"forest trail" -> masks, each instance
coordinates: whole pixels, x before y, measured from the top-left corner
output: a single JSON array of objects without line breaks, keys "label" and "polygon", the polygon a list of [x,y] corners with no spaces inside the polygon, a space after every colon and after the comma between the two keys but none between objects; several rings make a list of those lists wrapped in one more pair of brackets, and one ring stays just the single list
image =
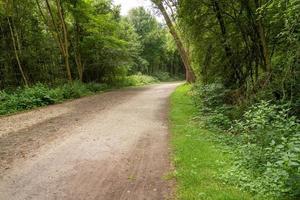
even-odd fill
[{"label": "forest trail", "polygon": [[132,89],[127,89],[109,92],[31,111],[15,115],[0,118],[0,200],[7,200],[51,200],[56,199],[73,200],[120,200],[141,200],[145,199],[158,200],[169,198],[172,191],[173,181],[165,180],[164,176],[170,171],[167,112],[168,106],[168,99],[171,93],[180,83],[167,83]]}]

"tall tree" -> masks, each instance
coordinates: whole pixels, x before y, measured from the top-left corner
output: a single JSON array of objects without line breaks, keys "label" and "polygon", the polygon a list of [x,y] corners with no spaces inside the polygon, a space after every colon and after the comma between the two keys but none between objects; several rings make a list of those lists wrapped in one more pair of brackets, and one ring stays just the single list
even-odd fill
[{"label": "tall tree", "polygon": [[14,1],[12,1],[6,0],[5,4],[6,12],[6,17],[9,29],[13,47],[16,60],[17,60],[17,64],[24,82],[26,86],[28,86],[28,82],[23,69],[20,59],[20,55],[19,55],[21,51],[20,52],[21,47],[20,45],[18,33],[16,29],[15,28],[14,22],[15,21],[11,20],[11,16],[13,13]]},{"label": "tall tree", "polygon": [[171,19],[165,7],[164,6],[164,1],[162,0],[152,0],[152,1],[157,7],[160,11],[165,20],[170,32],[174,39],[178,49],[183,62],[185,67],[186,73],[186,81],[190,83],[195,82],[196,77],[191,65],[191,63],[188,52],[184,46],[182,41]]},{"label": "tall tree", "polygon": [[[65,20],[61,1],[59,0],[55,0],[55,2],[53,2],[53,6],[52,5],[49,0],[45,0],[44,5],[45,5],[45,9],[50,19],[49,20],[47,16],[43,12],[42,6],[38,0],[36,0],[36,3],[39,9],[39,11],[43,18],[45,23],[49,28],[52,32],[52,34],[55,38],[59,47],[62,57],[63,55],[67,76],[69,81],[72,81],[72,77],[69,58],[69,41],[67,28]],[[52,8],[54,7],[56,8],[55,10]]]}]

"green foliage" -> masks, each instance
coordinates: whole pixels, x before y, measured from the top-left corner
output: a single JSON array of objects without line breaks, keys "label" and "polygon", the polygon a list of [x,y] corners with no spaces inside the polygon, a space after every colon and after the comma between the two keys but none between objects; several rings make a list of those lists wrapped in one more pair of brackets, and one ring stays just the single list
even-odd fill
[{"label": "green foliage", "polygon": [[234,200],[241,200],[254,199],[251,195],[246,192],[243,192],[230,184],[224,182],[220,177],[232,166],[234,158],[237,155],[227,153],[227,147],[217,141],[213,141],[210,139],[219,136],[216,132],[199,127],[198,122],[195,118],[198,109],[193,103],[192,95],[190,91],[191,88],[188,84],[177,88],[171,97],[171,107],[170,114],[172,138],[173,160],[176,170],[171,174],[175,177],[177,182],[176,197],[183,200],[214,200],[218,199],[223,200],[227,199]]},{"label": "green foliage", "polygon": [[231,124],[230,114],[231,112],[231,106],[225,105],[226,94],[226,90],[222,84],[214,83],[215,84],[204,85],[199,83],[194,85],[191,91],[192,95],[193,101],[198,109],[202,117],[204,115],[203,122],[206,127],[214,128],[218,129],[219,128],[225,129],[230,128]]},{"label": "green foliage", "polygon": [[214,130],[217,129],[220,131],[218,142],[227,145],[235,154],[235,162],[233,166],[224,177],[228,181],[235,184],[245,190],[250,191],[260,196],[268,197],[270,199],[295,199],[299,198],[300,163],[300,125],[296,118],[290,115],[289,105],[283,105],[262,101],[247,108],[239,120],[235,120],[234,116],[237,116],[233,113],[241,110],[226,104],[226,93],[222,85],[218,84],[204,85],[199,84],[194,86],[192,92],[193,100],[198,109],[198,114],[200,114],[200,121],[207,127]]},{"label": "green foliage", "polygon": [[[299,0],[272,0],[250,1],[238,0],[233,2],[225,0],[213,0],[209,1],[201,0],[182,0],[178,2],[177,11],[179,28],[190,47],[192,61],[193,67],[199,79],[205,84],[221,82],[226,90],[240,90],[239,96],[232,96],[231,98],[239,98],[245,101],[254,97],[259,93],[265,93],[265,100],[283,101],[291,103],[292,108],[291,112],[299,115],[299,85],[300,81],[299,76],[300,65],[299,64],[300,56],[299,52],[300,45]],[[264,92],[268,90],[267,94]]]},{"label": "green foliage", "polygon": [[192,90],[194,101],[201,111],[203,113],[211,112],[221,105],[225,104],[224,98],[225,100],[225,90],[223,85],[221,84],[215,83],[207,85],[204,85],[200,83],[193,85],[193,89]]},{"label": "green foliage", "polygon": [[48,95],[49,91],[48,87],[45,86],[41,84],[38,84],[33,87],[27,87],[23,89],[18,89],[15,93],[9,94],[3,91],[2,90],[1,95],[0,114],[6,114],[15,112],[21,110],[25,110],[30,109],[36,107],[47,105],[55,103],[55,99],[52,97]]},{"label": "green foliage", "polygon": [[267,102],[263,101],[262,102],[252,106],[245,113],[242,119],[235,122],[232,131],[241,135],[241,143],[236,147],[239,155],[235,166],[230,173],[231,177],[234,177],[243,188],[250,190],[269,197],[275,197],[279,199],[286,198],[291,198],[296,199],[300,197],[300,125],[295,118],[288,115],[288,111],[285,106],[273,105]]},{"label": "green foliage", "polygon": [[135,75],[133,75],[126,77],[123,83],[124,86],[140,86],[158,82],[158,79],[155,78],[151,76],[139,74]]},{"label": "green foliage", "polygon": [[0,115],[3,115],[17,112],[18,111],[26,110],[38,107],[49,105],[64,101],[62,100],[77,98],[91,94],[94,92],[102,91],[107,89],[107,85],[93,83],[85,84],[78,82],[66,84],[55,88],[50,88],[47,86],[39,83],[31,87],[20,88],[12,93],[8,93],[4,91],[0,91]]},{"label": "green foliage", "polygon": [[[158,71],[167,71],[174,75],[182,73],[182,64],[176,51],[171,52],[166,44],[171,42],[167,32],[151,13],[142,8],[132,10],[127,18],[120,15],[120,7],[114,5],[112,0],[62,0],[58,3],[54,0],[47,0],[49,6],[43,1],[30,0],[26,1],[16,0],[12,1],[0,1],[0,89],[15,88],[24,85],[24,77],[31,86],[40,83],[52,85],[66,82],[68,62],[73,80],[80,80],[84,82],[100,82],[115,86],[119,80],[125,79],[128,74],[132,75],[141,72],[150,75]],[[72,88],[65,88],[74,96],[80,95],[72,92]],[[59,9],[63,12],[63,20],[59,14]],[[62,28],[65,23],[66,36]],[[23,77],[21,71],[25,73]],[[68,52],[68,58],[65,57]]]},{"label": "green foliage", "polygon": [[[227,178],[236,183],[242,188],[269,199],[299,199],[300,170],[299,166],[300,158],[299,117],[300,81],[299,77],[300,65],[300,20],[299,16],[300,0],[249,1],[239,0],[235,1],[219,0],[187,0],[175,1],[165,0],[168,9],[175,11],[177,30],[180,30],[185,43],[189,50],[192,66],[202,84],[195,85],[191,93],[198,112],[199,123],[204,126],[219,131],[220,138],[217,142],[227,144],[236,156],[236,163]],[[201,148],[199,145],[192,148]]]},{"label": "green foliage", "polygon": [[153,76],[154,76],[160,81],[171,81],[172,79],[169,73],[167,72],[157,71],[159,72],[155,72]]},{"label": "green foliage", "polygon": [[87,87],[79,82],[73,82],[75,83],[67,84],[63,85],[61,89],[62,94],[64,99],[69,99],[78,98],[82,96],[86,96],[86,95],[90,94],[90,92]]},{"label": "green foliage", "polygon": [[108,85],[104,83],[105,84],[95,83],[87,83],[86,86],[89,91],[94,92],[104,91],[110,88],[109,87]]},{"label": "green foliage", "polygon": [[[13,113],[34,108],[53,104],[62,102],[68,99],[73,99],[89,95],[99,92],[104,91],[113,87],[106,84],[96,83],[84,83],[77,81],[73,81],[75,82],[60,85],[55,87],[49,87],[46,85],[39,83],[33,86],[29,87],[19,88],[10,92],[0,91],[0,115],[4,115]],[[133,86],[140,86],[159,82],[156,78],[146,75],[138,74],[136,75],[132,75],[121,79],[116,82],[114,86],[120,87]]]},{"label": "green foliage", "polygon": [[184,79],[183,75],[178,74],[176,75],[172,75],[168,72],[160,71],[158,71],[154,73],[153,76],[154,77],[158,79],[159,81],[164,82],[176,81],[180,81],[184,80]]},{"label": "green foliage", "polygon": [[142,7],[138,7],[130,11],[126,19],[133,27],[138,36],[138,40],[140,44],[140,54],[138,58],[136,58],[136,63],[140,63],[131,69],[135,72],[139,71],[145,74],[156,76],[161,72],[166,75],[168,73],[172,76],[179,75],[183,73],[184,68],[181,61],[178,53],[174,47],[175,45],[171,42],[172,38],[165,28],[163,27],[149,11],[147,11]]}]

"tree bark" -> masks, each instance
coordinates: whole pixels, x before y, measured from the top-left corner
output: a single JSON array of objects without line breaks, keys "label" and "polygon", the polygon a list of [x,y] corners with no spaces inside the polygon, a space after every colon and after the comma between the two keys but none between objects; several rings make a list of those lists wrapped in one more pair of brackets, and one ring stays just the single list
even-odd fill
[{"label": "tree bark", "polygon": [[[232,51],[227,42],[227,32],[224,20],[222,15],[221,12],[220,6],[217,0],[213,0],[213,3],[214,11],[216,15],[220,28],[222,37],[221,38],[222,43],[226,56],[229,60],[229,61],[231,65],[234,63],[231,63],[232,57]],[[225,71],[227,70],[226,67],[227,67],[225,64]]]},{"label": "tree bark", "polygon": [[[224,49],[227,60],[224,65],[224,73],[228,73],[229,76],[225,83],[225,85],[230,85],[234,82],[231,81],[234,80],[240,85],[241,85],[241,81],[243,78],[242,71],[232,55],[234,55],[233,51],[231,47],[228,43],[228,35],[224,18],[223,17],[221,7],[218,1],[219,0],[212,0],[213,5],[213,9],[216,15],[217,20],[219,24],[221,32],[221,42]],[[227,67],[229,66],[230,68]]]},{"label": "tree bark", "polygon": [[208,74],[207,72],[211,61],[212,55],[211,56],[212,52],[212,45],[210,44],[207,49],[203,64],[201,73],[203,78],[201,79],[203,79],[203,83],[206,84],[208,83]]},{"label": "tree bark", "polygon": [[[47,9],[51,17],[51,22],[52,23],[48,22],[48,21],[44,13],[43,12],[42,8],[39,2],[39,0],[36,0],[36,3],[39,11],[41,15],[46,26],[48,27],[49,31],[54,39],[56,39],[61,53],[65,52],[64,51],[63,48],[61,44],[61,40],[59,35],[57,27],[56,28],[55,24],[51,9],[49,4],[47,0],[46,2],[47,6]],[[53,27],[51,27],[51,23],[52,24]],[[54,31],[52,30],[51,29],[51,28],[55,30]]]},{"label": "tree bark", "polygon": [[56,0],[56,3],[59,16],[61,21],[63,34],[65,54],[64,56],[67,73],[68,79],[70,81],[72,81],[72,77],[70,68],[69,59],[69,45],[67,29],[63,13],[61,2],[60,0]]},{"label": "tree bark", "polygon": [[[272,69],[270,56],[268,47],[266,39],[264,27],[263,28],[263,23],[261,17],[258,17],[257,21],[258,31],[261,43],[263,50],[263,56],[266,68],[266,72],[270,75]],[[260,4],[259,0],[255,0],[255,3],[256,9],[259,9],[261,5]]]},{"label": "tree bark", "polygon": [[162,14],[165,20],[170,32],[174,39],[178,49],[183,62],[185,67],[186,73],[186,81],[190,83],[196,82],[195,81],[196,77],[191,66],[190,59],[188,54],[174,26],[166,10],[161,1],[153,1],[158,8]]},{"label": "tree bark", "polygon": [[[66,70],[68,79],[70,81],[72,81],[72,76],[70,68],[69,59],[69,46],[68,35],[66,26],[64,18],[60,0],[56,0],[57,14],[61,24],[60,28],[56,21],[50,5],[49,0],[45,0],[46,6],[47,9],[51,19],[49,23],[52,25],[54,30],[53,37],[57,40],[58,46],[61,52],[62,57],[63,57]],[[48,21],[43,13],[40,5],[38,1],[39,0],[36,0],[37,5],[44,20],[47,26],[48,25],[49,26],[47,22]]]},{"label": "tree bark", "polygon": [[[45,0],[47,9],[49,14],[51,18],[51,23],[56,34],[55,33],[56,37],[59,47],[60,51],[61,49],[62,56],[64,56],[65,52],[64,46],[62,41],[61,36],[55,21],[52,10],[50,4],[48,0]],[[46,17],[43,14],[42,10],[40,8],[40,11],[42,15],[43,16],[44,16],[45,20],[46,20]],[[38,0],[36,0],[38,5],[39,7],[40,5],[40,3],[39,5]],[[46,21],[44,21],[46,22],[48,21]]]},{"label": "tree bark", "polygon": [[[80,36],[80,34],[81,28],[79,24],[78,19],[79,18],[75,17],[75,30],[76,28],[75,35],[75,46],[74,44],[75,52],[75,60],[77,68],[79,80],[82,82],[83,81],[83,77],[84,67],[82,62],[81,53]],[[75,7],[73,8],[77,8],[77,2],[74,2],[73,6]]]},{"label": "tree bark", "polygon": [[7,17],[7,21],[9,26],[10,31],[13,45],[15,55],[18,65],[20,71],[24,82],[26,86],[28,86],[28,82],[24,72],[20,61],[19,56],[17,45],[14,34],[14,29],[13,31],[12,25],[10,21],[9,17]]}]

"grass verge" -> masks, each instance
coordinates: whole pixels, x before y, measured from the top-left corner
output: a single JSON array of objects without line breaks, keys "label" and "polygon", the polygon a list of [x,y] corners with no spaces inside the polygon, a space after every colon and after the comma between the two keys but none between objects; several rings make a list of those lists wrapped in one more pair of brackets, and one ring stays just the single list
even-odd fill
[{"label": "grass verge", "polygon": [[253,199],[250,194],[243,192],[237,188],[223,182],[220,177],[232,165],[234,154],[225,153],[228,149],[224,146],[210,139],[215,133],[205,129],[200,128],[195,118],[196,116],[196,109],[189,94],[191,87],[187,85],[182,86],[178,87],[171,97],[171,109],[170,114],[172,138],[173,156],[173,161],[175,166],[175,170],[173,174],[177,181],[177,190],[176,194],[178,199],[183,200],[247,200]]}]

